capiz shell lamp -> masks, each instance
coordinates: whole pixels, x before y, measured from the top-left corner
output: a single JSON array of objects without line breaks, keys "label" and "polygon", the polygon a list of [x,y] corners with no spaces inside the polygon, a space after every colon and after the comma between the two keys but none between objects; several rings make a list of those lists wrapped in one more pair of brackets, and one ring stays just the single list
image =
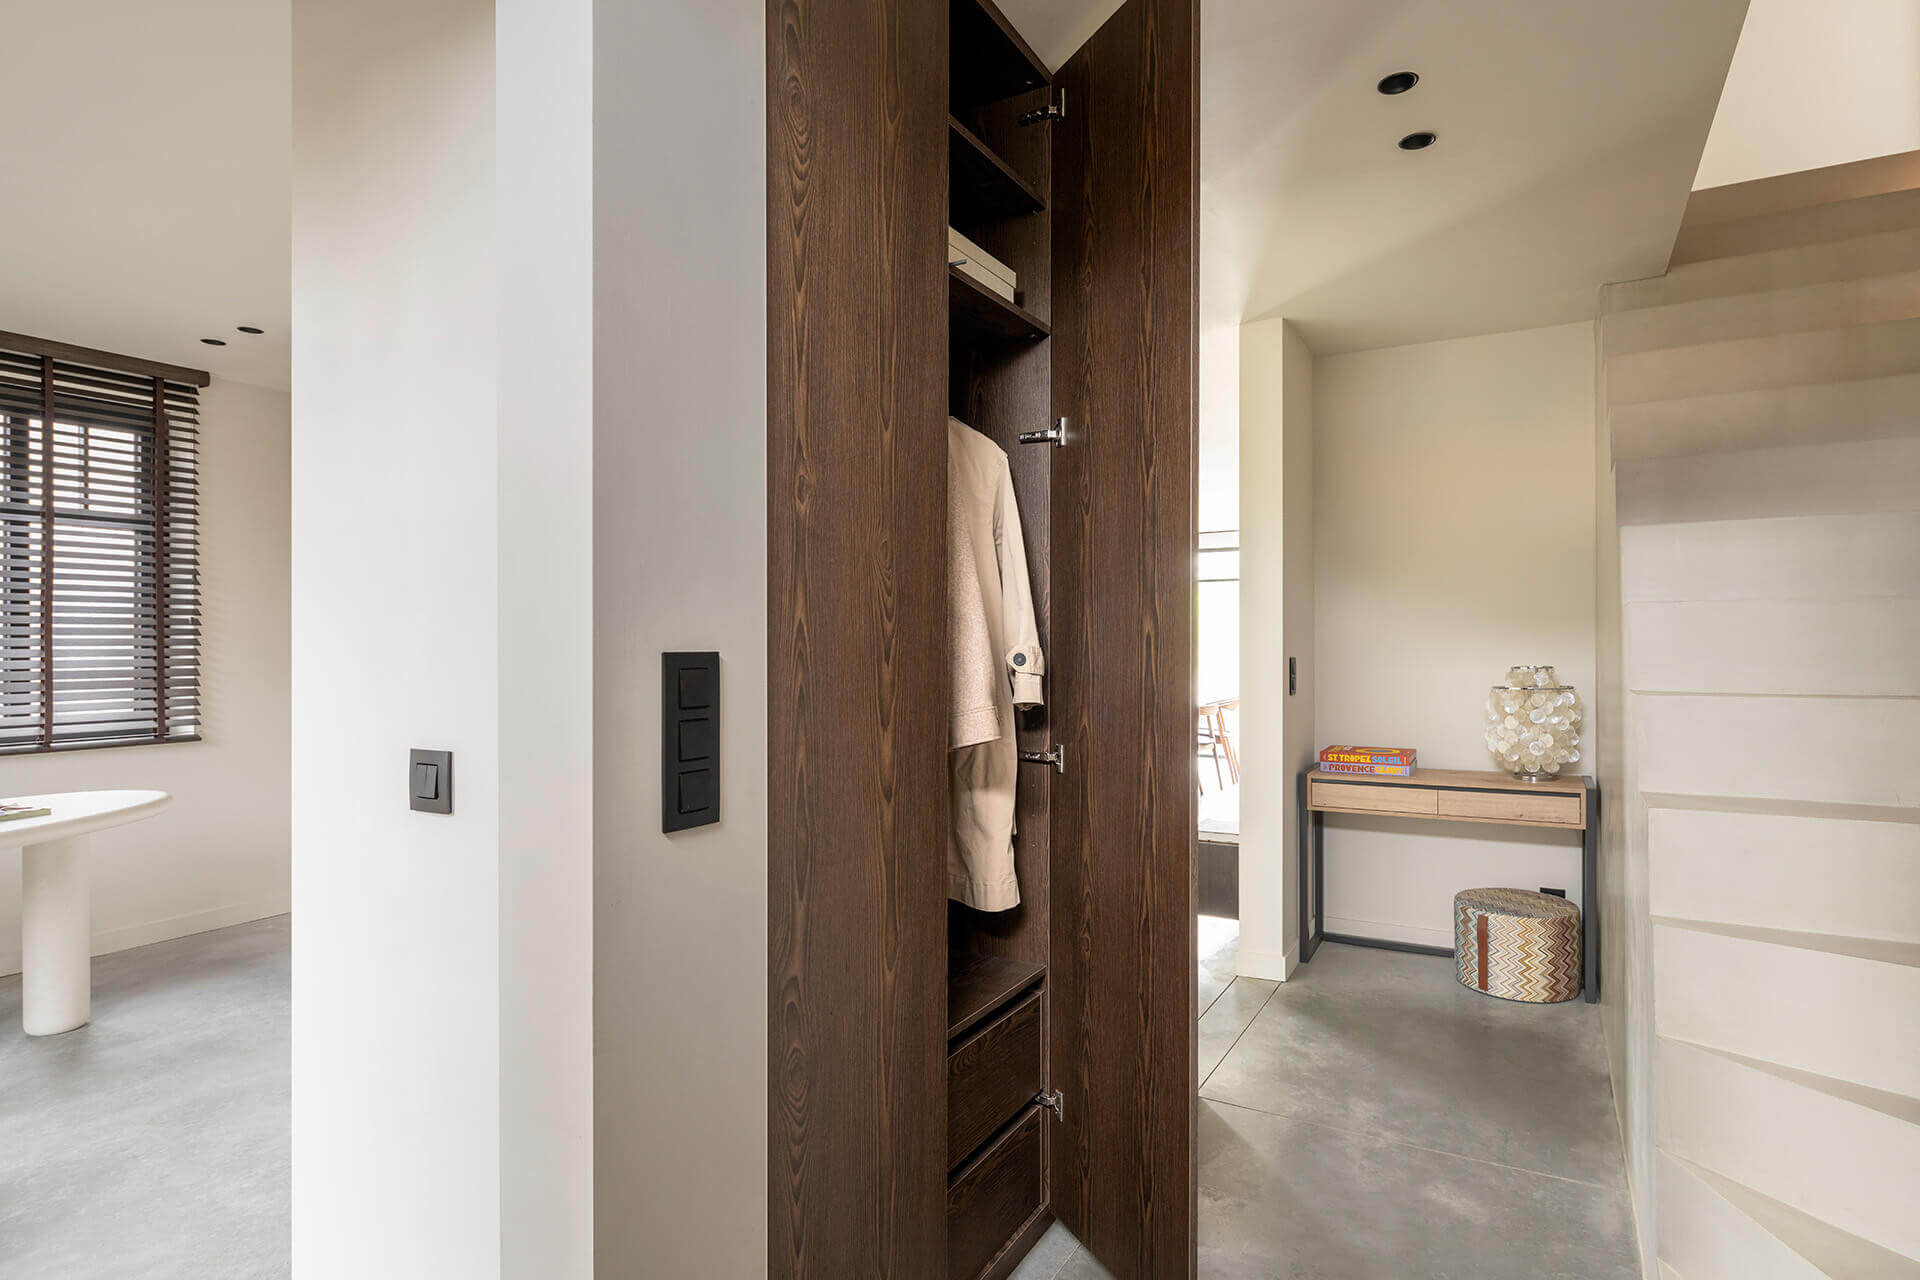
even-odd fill
[{"label": "capiz shell lamp", "polygon": [[1553,666],[1514,666],[1508,670],[1505,684],[1492,686],[1486,704],[1486,745],[1501,767],[1519,779],[1536,782],[1556,777],[1564,767],[1578,762],[1583,706],[1575,688],[1560,684]]}]

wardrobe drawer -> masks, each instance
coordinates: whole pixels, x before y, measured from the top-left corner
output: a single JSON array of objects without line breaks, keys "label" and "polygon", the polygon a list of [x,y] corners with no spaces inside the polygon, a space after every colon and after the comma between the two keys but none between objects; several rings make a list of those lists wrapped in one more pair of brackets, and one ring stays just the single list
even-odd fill
[{"label": "wardrobe drawer", "polygon": [[948,1116],[947,1149],[949,1170],[959,1165],[1040,1093],[1042,1085],[1041,993],[1034,991],[950,1049],[948,1061]]},{"label": "wardrobe drawer", "polygon": [[1443,816],[1481,818],[1499,821],[1564,824],[1570,827],[1582,826],[1581,799],[1574,795],[1474,792],[1439,792],[1438,813]]},{"label": "wardrobe drawer", "polygon": [[1385,784],[1365,785],[1324,782],[1316,780],[1310,783],[1309,803],[1315,808],[1364,812],[1381,812],[1431,815],[1436,812],[1435,792],[1417,787]]},{"label": "wardrobe drawer", "polygon": [[1042,1111],[1033,1105],[1021,1117],[957,1174],[947,1190],[948,1280],[975,1280],[986,1271],[999,1253],[1043,1205]]}]

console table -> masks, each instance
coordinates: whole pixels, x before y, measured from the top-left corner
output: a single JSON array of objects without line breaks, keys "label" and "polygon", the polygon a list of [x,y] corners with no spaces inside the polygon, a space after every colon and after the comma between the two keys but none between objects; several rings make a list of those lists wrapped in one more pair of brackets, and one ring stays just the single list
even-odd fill
[{"label": "console table", "polygon": [[1296,783],[1299,838],[1300,962],[1307,963],[1322,940],[1448,955],[1450,950],[1324,932],[1324,815],[1328,812],[1447,821],[1487,823],[1582,831],[1583,992],[1587,1003],[1598,999],[1600,961],[1597,850],[1600,808],[1599,788],[1590,777],[1580,776],[1531,783],[1497,772],[1418,769],[1410,777],[1329,773],[1316,768],[1300,772]]}]

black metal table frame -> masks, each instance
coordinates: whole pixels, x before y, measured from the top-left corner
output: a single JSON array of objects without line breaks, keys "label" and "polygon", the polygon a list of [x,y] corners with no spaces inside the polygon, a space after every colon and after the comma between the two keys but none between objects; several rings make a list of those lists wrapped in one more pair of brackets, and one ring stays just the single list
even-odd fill
[{"label": "black metal table frame", "polygon": [[[1318,769],[1300,771],[1296,785],[1298,836],[1298,873],[1300,964],[1308,963],[1322,941],[1450,957],[1456,953],[1450,948],[1324,932],[1324,812],[1310,806],[1310,783]],[[1598,1001],[1600,974],[1600,925],[1598,867],[1598,842],[1601,816],[1599,787],[1591,777],[1581,777],[1585,792],[1585,825],[1582,831],[1582,869],[1583,997],[1588,1004]],[[1401,791],[1409,784],[1369,782],[1363,776],[1345,775],[1336,780],[1342,785],[1372,786]],[[1433,790],[1511,795],[1510,789],[1430,784]],[[1421,818],[1425,815],[1378,812],[1358,816]],[[1543,830],[1555,829],[1552,825],[1502,822],[1494,825],[1534,825]]]}]

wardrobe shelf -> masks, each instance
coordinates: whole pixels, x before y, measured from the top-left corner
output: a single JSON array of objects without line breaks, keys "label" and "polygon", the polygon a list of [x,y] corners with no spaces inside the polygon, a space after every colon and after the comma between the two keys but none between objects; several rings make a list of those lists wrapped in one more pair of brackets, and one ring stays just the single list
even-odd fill
[{"label": "wardrobe shelf", "polygon": [[949,116],[949,222],[962,229],[972,225],[1041,212],[1047,205],[1037,191],[959,120]]},{"label": "wardrobe shelf", "polygon": [[1045,967],[991,955],[966,952],[954,952],[949,954],[948,977],[948,1039],[954,1039],[976,1026],[1042,978],[1045,973]]},{"label": "wardrobe shelf", "polygon": [[1051,84],[1051,74],[1033,50],[991,0],[950,0],[950,99],[957,113]]},{"label": "wardrobe shelf", "polygon": [[1031,312],[1011,302],[974,281],[956,268],[949,266],[948,286],[950,334],[954,336],[1020,341],[1037,340],[1051,335],[1050,325]]}]

